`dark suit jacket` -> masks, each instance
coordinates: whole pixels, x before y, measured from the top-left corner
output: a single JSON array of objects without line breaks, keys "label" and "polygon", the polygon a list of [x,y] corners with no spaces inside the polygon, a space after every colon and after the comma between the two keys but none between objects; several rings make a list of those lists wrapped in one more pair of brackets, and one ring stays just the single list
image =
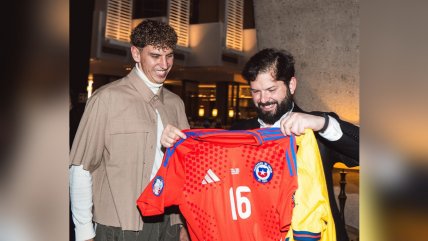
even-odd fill
[{"label": "dark suit jacket", "polygon": [[[318,143],[323,164],[332,214],[335,221],[337,241],[349,241],[348,235],[347,235],[344,222],[341,220],[338,207],[336,203],[334,194],[332,173],[333,165],[337,162],[342,162],[349,167],[358,166],[359,164],[359,127],[340,119],[337,114],[330,112],[328,115],[336,119],[339,123],[343,133],[343,135],[338,141],[329,141],[322,137],[316,132],[315,133]],[[260,125],[256,117],[251,119],[239,121],[232,125],[231,130],[242,130],[260,128]],[[296,104],[292,112],[299,112],[322,116],[323,112],[306,112],[301,110]]]}]

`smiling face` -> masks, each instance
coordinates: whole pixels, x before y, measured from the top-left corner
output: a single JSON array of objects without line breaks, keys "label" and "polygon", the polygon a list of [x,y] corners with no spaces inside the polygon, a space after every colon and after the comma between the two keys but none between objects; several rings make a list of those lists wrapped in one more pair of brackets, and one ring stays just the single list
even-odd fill
[{"label": "smiling face", "polygon": [[253,101],[255,105],[257,110],[258,116],[264,122],[271,125],[280,119],[286,112],[290,110],[293,100],[293,96],[296,85],[296,80],[293,76],[291,79],[288,88],[284,81],[278,81],[274,79],[273,74],[271,70],[268,71],[259,73],[254,81],[251,81],[250,84]]},{"label": "smiling face", "polygon": [[140,68],[151,82],[161,84],[165,81],[167,76],[173,65],[174,55],[172,48],[157,48],[152,45],[148,45],[143,48],[138,48],[134,46],[131,47],[131,50],[134,61],[136,61]]}]

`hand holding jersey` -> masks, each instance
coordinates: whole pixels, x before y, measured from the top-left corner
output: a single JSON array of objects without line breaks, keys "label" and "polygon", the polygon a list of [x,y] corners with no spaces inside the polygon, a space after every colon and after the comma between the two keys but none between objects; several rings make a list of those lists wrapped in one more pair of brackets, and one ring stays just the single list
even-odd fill
[{"label": "hand holding jersey", "polygon": [[294,135],[285,137],[277,128],[246,131],[229,131],[217,129],[188,130],[183,132],[187,135],[186,140],[181,139],[171,148],[167,149],[162,165],[155,177],[138,199],[137,204],[143,215],[156,215],[164,212],[164,207],[172,205],[179,205],[181,211],[187,222],[192,240],[275,240],[284,239],[290,226],[291,216],[293,205],[293,194],[297,186],[297,180],[294,157],[295,147]]},{"label": "hand holding jersey", "polygon": [[[291,114],[281,119],[280,125],[281,131],[284,135],[291,135],[293,134],[298,136],[304,134],[305,129],[311,129],[314,131],[319,131],[323,127],[325,123],[325,119],[322,117],[314,115],[303,113],[291,113]],[[186,140],[186,135],[182,131],[176,127],[172,125],[168,124],[163,131],[161,137],[161,143],[163,147],[167,148],[171,147],[181,138]]]},{"label": "hand holding jersey", "polygon": [[161,145],[166,148],[172,147],[180,138],[185,139],[186,139],[186,136],[181,130],[174,126],[170,124],[168,124],[163,131],[160,139]]},{"label": "hand holding jersey", "polygon": [[325,119],[322,117],[304,113],[298,113],[292,112],[281,119],[280,124],[281,132],[285,135],[289,135],[293,134],[298,136],[305,133],[305,129],[311,129],[314,131],[319,131],[323,127],[325,123]]}]

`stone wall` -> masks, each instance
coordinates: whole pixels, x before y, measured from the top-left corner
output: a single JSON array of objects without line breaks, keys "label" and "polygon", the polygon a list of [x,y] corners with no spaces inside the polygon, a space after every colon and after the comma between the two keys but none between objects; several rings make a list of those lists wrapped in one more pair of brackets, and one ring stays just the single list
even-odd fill
[{"label": "stone wall", "polygon": [[258,50],[269,47],[288,49],[296,58],[296,76],[298,80],[298,85],[296,95],[296,101],[301,108],[308,110],[334,111],[344,119],[355,124],[359,124],[359,1],[350,0],[254,0],[255,23],[257,31]]}]

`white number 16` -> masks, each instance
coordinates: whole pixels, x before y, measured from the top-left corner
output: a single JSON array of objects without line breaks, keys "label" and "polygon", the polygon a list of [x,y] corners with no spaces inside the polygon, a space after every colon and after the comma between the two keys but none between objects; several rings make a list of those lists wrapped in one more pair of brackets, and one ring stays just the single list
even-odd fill
[{"label": "white number 16", "polygon": [[246,197],[241,195],[244,193],[248,193],[251,192],[250,188],[246,186],[240,186],[236,188],[236,204],[235,201],[235,197],[233,189],[233,187],[231,187],[229,191],[230,201],[232,213],[232,218],[233,220],[237,220],[237,216],[236,209],[237,209],[239,217],[242,219],[247,219],[251,214],[251,205],[250,200]]}]

